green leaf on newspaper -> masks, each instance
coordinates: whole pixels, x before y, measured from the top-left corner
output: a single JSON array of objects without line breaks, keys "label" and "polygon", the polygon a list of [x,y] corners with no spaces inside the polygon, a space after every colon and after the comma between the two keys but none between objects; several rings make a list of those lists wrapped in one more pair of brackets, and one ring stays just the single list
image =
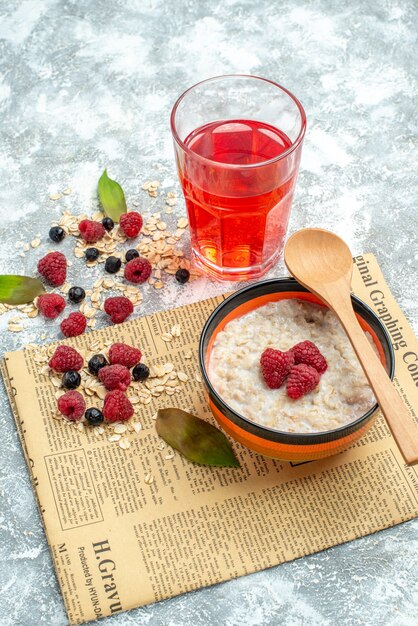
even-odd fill
[{"label": "green leaf on newspaper", "polygon": [[156,430],[160,437],[173,448],[177,450],[189,460],[199,464],[206,465],[228,467],[241,467],[226,436],[211,424],[189,413],[177,408],[158,409],[156,424]]},{"label": "green leaf on newspaper", "polygon": [[119,222],[120,216],[127,212],[125,197],[122,187],[115,181],[109,178],[106,169],[105,169],[98,182],[98,194],[105,214],[115,222]]},{"label": "green leaf on newspaper", "polygon": [[17,275],[0,275],[0,302],[5,304],[16,305],[30,303],[40,294],[44,291],[43,283],[38,279]]}]

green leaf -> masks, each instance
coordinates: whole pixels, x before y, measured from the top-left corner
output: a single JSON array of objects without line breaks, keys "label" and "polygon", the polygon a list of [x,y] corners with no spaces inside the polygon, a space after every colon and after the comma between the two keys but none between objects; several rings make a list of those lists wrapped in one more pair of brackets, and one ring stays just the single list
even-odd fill
[{"label": "green leaf", "polygon": [[158,409],[156,424],[157,433],[173,448],[177,450],[189,460],[204,465],[231,467],[241,467],[228,440],[222,432],[207,422],[178,408]]},{"label": "green leaf", "polygon": [[122,187],[115,181],[109,178],[107,174],[107,170],[105,169],[98,182],[98,194],[105,214],[115,222],[119,222],[121,215],[127,212],[125,197]]},{"label": "green leaf", "polygon": [[0,275],[0,302],[13,305],[24,304],[32,302],[34,298],[44,291],[43,283],[38,279],[17,275]]}]

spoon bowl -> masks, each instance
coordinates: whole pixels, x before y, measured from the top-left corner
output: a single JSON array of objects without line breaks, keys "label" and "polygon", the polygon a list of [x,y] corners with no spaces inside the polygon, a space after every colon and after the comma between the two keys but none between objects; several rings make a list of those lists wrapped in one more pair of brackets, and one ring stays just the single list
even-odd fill
[{"label": "spoon bowl", "polygon": [[345,242],[333,233],[322,229],[302,229],[290,237],[285,246],[284,255],[285,263],[291,274],[304,286],[320,298],[332,309],[339,319],[353,347],[396,442],[407,464],[418,463],[418,428],[388,376],[379,358],[373,350],[358,322],[352,307],[350,289],[353,261],[351,253]]},{"label": "spoon bowl", "polygon": [[[319,288],[325,283],[332,283],[344,277],[351,282],[353,260],[350,250],[343,240],[333,233],[320,229],[305,229],[297,232],[288,239],[285,251],[285,263],[292,274],[296,277],[295,270],[298,274],[297,278],[300,283],[314,284]],[[313,256],[311,251],[316,250]]]}]

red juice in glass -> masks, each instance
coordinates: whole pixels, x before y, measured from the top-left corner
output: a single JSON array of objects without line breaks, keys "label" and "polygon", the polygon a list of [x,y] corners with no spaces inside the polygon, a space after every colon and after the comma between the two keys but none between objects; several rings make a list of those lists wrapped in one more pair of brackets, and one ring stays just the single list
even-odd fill
[{"label": "red juice in glass", "polygon": [[[188,212],[194,257],[199,266],[215,277],[228,280],[242,280],[260,276],[272,266],[282,252],[294,187],[297,175],[304,129],[303,109],[293,97],[273,83],[252,77],[232,76],[202,82],[181,96],[173,109],[172,120],[179,174]],[[193,127],[192,119],[213,117],[216,106],[219,110],[251,110],[254,119],[242,116],[222,118]],[[277,101],[260,106],[266,94],[258,93],[266,89],[274,91]],[[202,94],[196,99],[191,92],[197,89],[206,91],[208,107]],[[213,90],[222,92],[223,86],[215,83],[228,83],[227,95],[221,93],[213,94]],[[280,89],[286,97],[285,102],[277,98]],[[283,120],[284,128],[269,122]],[[288,113],[289,102],[293,107],[293,116]],[[258,120],[254,111],[257,107],[261,112]],[[248,105],[253,101],[257,103],[254,108]],[[237,94],[242,96],[236,103]]]}]

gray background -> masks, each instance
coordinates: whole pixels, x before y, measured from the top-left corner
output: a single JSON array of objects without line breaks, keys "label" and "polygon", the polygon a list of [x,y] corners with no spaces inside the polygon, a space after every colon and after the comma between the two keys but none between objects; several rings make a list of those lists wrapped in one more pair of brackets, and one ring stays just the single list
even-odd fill
[{"label": "gray background", "polygon": [[[308,127],[290,230],[312,225],[333,229],[345,238],[355,253],[374,251],[397,299],[416,328],[417,136],[417,3],[411,0],[287,2],[281,1],[214,0],[210,2],[163,0],[9,0],[0,1],[0,102],[1,124],[0,157],[0,272],[33,273],[37,260],[50,247],[46,239],[49,224],[65,206],[74,212],[89,211],[96,206],[95,187],[103,166],[122,183],[129,203],[137,201],[141,211],[148,212],[153,202],[139,189],[144,180],[158,178],[165,190],[178,189],[168,122],[170,107],[181,90],[203,78],[224,73],[253,73],[280,81],[299,97],[307,111]],[[104,620],[102,625],[205,626],[211,624],[242,625],[411,625],[417,623],[418,522],[414,522],[253,575]],[[63,625],[67,621],[11,414],[4,395],[1,402],[0,433],[0,625]],[[182,291],[172,282],[162,293],[146,287],[141,314],[228,290],[230,285],[216,285],[202,279]],[[2,350],[21,348],[25,342],[57,337],[56,325],[31,320],[22,334],[2,334]],[[29,241],[40,232],[43,246],[21,258],[15,248],[15,241]],[[48,195],[70,186],[74,193],[54,204]],[[91,272],[76,277],[85,286],[91,283]],[[269,275],[283,275],[281,263]],[[1,329],[6,328],[7,316],[0,317]],[[178,216],[185,210],[181,201],[176,208]],[[75,279],[76,268],[71,269],[70,281]]]}]

